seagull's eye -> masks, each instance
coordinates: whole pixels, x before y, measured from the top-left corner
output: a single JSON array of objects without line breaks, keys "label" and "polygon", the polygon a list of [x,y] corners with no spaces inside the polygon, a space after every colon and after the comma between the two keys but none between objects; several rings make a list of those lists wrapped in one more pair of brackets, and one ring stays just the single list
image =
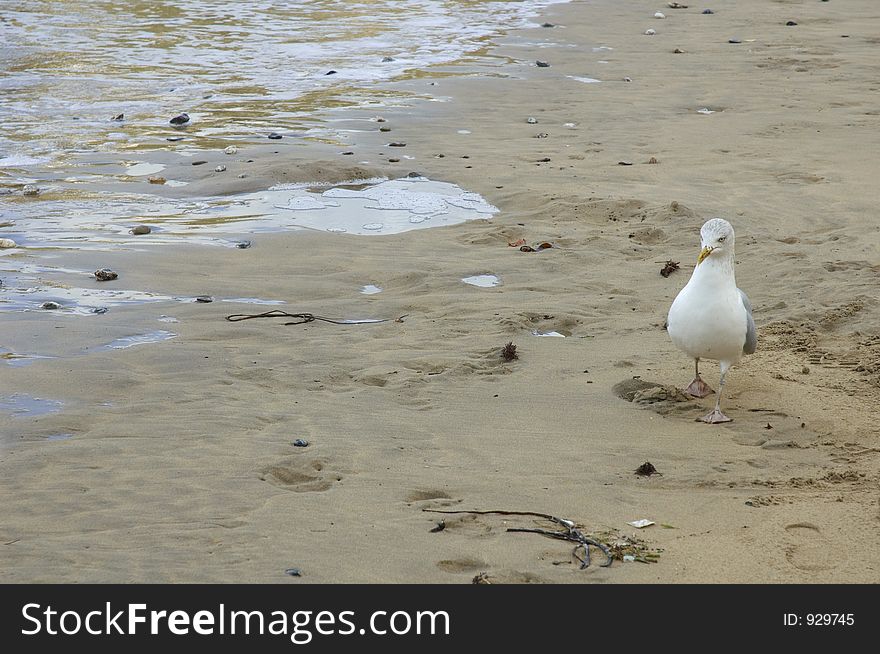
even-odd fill
[{"label": "seagull's eye", "polygon": [[719,242],[724,242],[726,238],[726,236],[721,236],[716,240]]}]

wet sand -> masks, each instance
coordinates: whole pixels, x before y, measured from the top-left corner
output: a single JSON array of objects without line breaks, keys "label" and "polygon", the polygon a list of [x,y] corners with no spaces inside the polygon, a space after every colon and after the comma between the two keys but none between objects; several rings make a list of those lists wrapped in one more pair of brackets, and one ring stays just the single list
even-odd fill
[{"label": "wet sand", "polygon": [[[105,343],[131,334],[133,321],[178,334],[168,341],[121,350],[99,350],[2,371],[0,391],[62,400],[64,410],[4,423],[0,456],[0,580],[11,582],[469,582],[481,572],[492,582],[613,583],[648,582],[877,582],[880,359],[875,181],[879,104],[873,86],[878,17],[868,3],[737,3],[708,15],[649,2],[608,2],[556,6],[544,17],[559,27],[517,32],[496,50],[498,65],[437,81],[448,101],[380,111],[393,132],[364,131],[349,147],[356,155],[277,144],[240,149],[252,165],[216,153],[228,172],[180,171],[192,184],[174,195],[255,191],[282,180],[349,179],[354,169],[400,177],[413,170],[479,192],[502,211],[490,220],[391,236],[361,237],[307,231],[253,235],[251,249],[181,247],[72,256],[84,268],[108,266],[120,272],[120,286],[183,296],[213,295],[212,304],[142,305],[91,319],[52,318],[32,311],[6,322],[5,345],[13,351],[79,350],[99,332]],[[713,215],[730,219],[737,231],[737,282],[753,299],[760,349],[731,371],[725,391],[729,425],[695,423],[715,399],[677,401],[675,392],[646,392],[630,403],[619,383],[635,379],[683,388],[690,380],[691,362],[673,347],[663,328],[667,308],[693,269],[700,225]],[[528,517],[447,515],[443,531],[431,532],[441,516],[422,509],[537,511],[571,519],[609,543],[636,534],[658,563],[621,562],[578,571],[567,544],[505,528],[535,525]],[[226,314],[273,308],[220,302],[225,296],[286,300],[285,310],[337,317],[406,318],[374,325],[228,323]],[[503,283],[493,289],[468,286],[461,278],[494,273]],[[531,254],[507,245],[520,239],[555,247]],[[663,474],[644,478],[633,471],[648,460]],[[504,363],[499,350],[512,340],[520,358]],[[658,274],[666,259],[682,263],[667,279]],[[363,126],[375,112],[350,112],[352,124]],[[626,523],[642,517],[658,523],[638,531]],[[717,365],[707,365],[704,378],[717,386]],[[567,338],[538,338],[531,331],[559,331]],[[377,295],[359,293],[366,283],[383,288]],[[290,566],[303,569],[301,580],[284,576]],[[159,313],[173,315],[179,323],[156,322]]]}]

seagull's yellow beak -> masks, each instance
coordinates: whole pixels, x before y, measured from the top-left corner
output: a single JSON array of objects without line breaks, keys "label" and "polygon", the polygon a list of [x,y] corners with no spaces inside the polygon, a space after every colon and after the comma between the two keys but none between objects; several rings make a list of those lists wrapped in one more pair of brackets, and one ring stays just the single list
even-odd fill
[{"label": "seagull's yellow beak", "polygon": [[715,249],[706,245],[701,251],[698,257],[697,263],[698,265],[704,261]]}]

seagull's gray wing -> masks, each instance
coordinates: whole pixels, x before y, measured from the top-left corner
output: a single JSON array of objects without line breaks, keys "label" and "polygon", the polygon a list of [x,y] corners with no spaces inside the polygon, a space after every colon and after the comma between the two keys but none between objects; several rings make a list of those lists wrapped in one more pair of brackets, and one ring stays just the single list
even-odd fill
[{"label": "seagull's gray wing", "polygon": [[755,352],[757,347],[757,332],[752,313],[752,307],[748,297],[741,289],[737,289],[747,313],[747,328],[746,339],[743,348],[743,354],[751,354]]}]

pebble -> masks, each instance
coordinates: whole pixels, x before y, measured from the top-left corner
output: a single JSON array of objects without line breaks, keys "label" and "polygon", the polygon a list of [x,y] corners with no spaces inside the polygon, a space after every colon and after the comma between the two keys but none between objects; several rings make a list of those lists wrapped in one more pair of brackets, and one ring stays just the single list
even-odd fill
[{"label": "pebble", "polygon": [[310,445],[309,441],[304,439],[299,438],[295,440],[294,440],[292,444],[296,447],[306,447]]},{"label": "pebble", "polygon": [[48,310],[57,310],[61,309],[61,305],[59,303],[52,301],[48,301],[41,304],[41,309]]},{"label": "pebble", "polygon": [[337,74],[337,71],[333,70],[328,71],[325,75],[326,76]]},{"label": "pebble", "polygon": [[236,176],[240,179],[243,179],[247,177],[247,175],[242,173]]},{"label": "pebble", "polygon": [[344,155],[354,155],[354,152],[352,151],[345,151],[340,154]]},{"label": "pebble", "polygon": [[534,138],[540,138],[538,139],[548,138],[549,136],[549,134],[547,133],[543,133],[543,132],[535,135]]},{"label": "pebble", "polygon": [[219,165],[214,168],[215,173],[216,172],[225,172],[227,169],[225,165]]},{"label": "pebble", "polygon": [[137,235],[143,235],[151,233],[151,227],[147,225],[137,225],[130,230],[130,233]]},{"label": "pebble", "polygon": [[645,35],[655,35],[656,33],[657,32],[653,29],[649,29],[644,32]]},{"label": "pebble", "polygon": [[197,296],[195,299],[196,302],[203,303],[210,303],[214,301],[214,298],[210,296],[204,295],[202,296]]},{"label": "pebble", "polygon": [[624,77],[623,80],[625,82],[632,82],[632,78],[628,77]]},{"label": "pebble", "polygon": [[91,310],[91,312],[95,314],[100,315],[107,313],[110,310],[106,307],[96,307]]},{"label": "pebble", "polygon": [[710,9],[704,9],[701,13],[705,15],[714,14],[714,11]]},{"label": "pebble", "polygon": [[118,274],[110,269],[103,269],[95,270],[94,275],[98,281],[110,281],[114,280],[118,278]]},{"label": "pebble", "polygon": [[237,243],[236,242],[236,247],[240,249],[246,249],[250,247],[252,242],[248,240],[244,240]]},{"label": "pebble", "polygon": [[157,184],[161,185],[166,183],[166,178],[159,176],[150,176],[147,181],[151,184]]},{"label": "pebble", "polygon": [[385,56],[387,57],[383,57],[382,61],[383,63],[392,62],[395,60],[391,57]]},{"label": "pebble", "polygon": [[627,161],[623,160],[618,162],[618,165],[625,166],[631,166],[634,164],[630,161]]},{"label": "pebble", "polygon": [[537,67],[550,67],[550,64],[547,62],[539,60],[535,61]]},{"label": "pebble", "polygon": [[196,166],[202,165],[207,163],[207,161],[205,160],[198,160],[192,162],[191,165]]},{"label": "pebble", "polygon": [[732,44],[740,44],[742,43],[741,39],[737,38],[730,38],[728,42]]},{"label": "pebble", "polygon": [[122,113],[119,114],[111,118],[111,120],[116,121],[120,121],[124,120],[124,114]]},{"label": "pebble", "polygon": [[673,53],[678,54],[685,53],[685,51],[683,49],[677,48],[673,51]]},{"label": "pebble", "polygon": [[297,568],[289,568],[285,570],[285,574],[296,577],[301,577],[302,573],[301,569]]},{"label": "pebble", "polygon": [[233,145],[230,145],[224,149],[224,153],[228,155],[233,155],[237,153],[237,147]]},{"label": "pebble", "polygon": [[529,124],[537,124],[538,122],[538,120],[536,118],[532,117],[528,117],[526,121]]},{"label": "pebble", "polygon": [[380,132],[390,132],[391,130],[392,129],[388,126],[382,125],[379,129]]},{"label": "pebble", "polygon": [[655,12],[654,17],[656,19],[665,19],[666,17],[664,13],[657,11],[659,12]]},{"label": "pebble", "polygon": [[8,238],[0,238],[0,249],[7,249],[14,248],[18,247],[17,243],[13,240]]},{"label": "pebble", "polygon": [[268,135],[269,140],[270,139],[277,140],[282,138],[282,135],[273,132]]},{"label": "pebble", "polygon": [[386,119],[382,117],[378,116],[375,119],[375,121],[381,123],[386,122]]},{"label": "pebble", "polygon": [[190,116],[186,113],[182,113],[170,119],[169,123],[176,126],[181,126],[186,124],[190,122]]},{"label": "pebble", "polygon": [[795,26],[798,24],[794,21],[789,20],[789,21],[786,22],[786,26]]},{"label": "pebble", "polygon": [[391,163],[396,163],[400,162],[400,159],[396,158],[390,158],[387,160]]},{"label": "pebble", "polygon": [[176,142],[184,140],[184,137],[178,136],[175,136],[171,137],[167,137],[166,140],[170,142]]},{"label": "pebble", "polygon": [[405,147],[407,143],[399,142],[392,142],[388,144],[388,147]]},{"label": "pebble", "polygon": [[40,193],[40,189],[33,185],[25,185],[22,190],[23,195],[28,196],[35,196]]}]

